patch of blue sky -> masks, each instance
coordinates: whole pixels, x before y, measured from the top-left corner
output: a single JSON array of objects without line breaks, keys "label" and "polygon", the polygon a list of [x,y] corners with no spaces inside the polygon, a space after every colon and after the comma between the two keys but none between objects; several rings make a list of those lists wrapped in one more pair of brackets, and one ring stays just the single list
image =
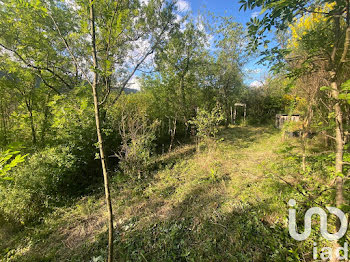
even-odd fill
[{"label": "patch of blue sky", "polygon": [[[242,8],[240,11],[240,4],[238,0],[186,0],[187,4],[186,6],[188,6],[195,16],[201,13],[208,11],[212,13],[216,16],[232,16],[236,22],[242,24],[245,28],[248,21],[249,22],[251,18],[258,17],[260,13],[259,9],[248,10],[244,11]],[[248,85],[256,86],[260,83],[262,83],[268,74],[268,67],[257,63],[260,59],[259,57],[252,57],[244,67],[244,75],[245,73],[244,83]],[[267,40],[273,41],[272,36]],[[185,0],[181,0],[183,3]]]}]

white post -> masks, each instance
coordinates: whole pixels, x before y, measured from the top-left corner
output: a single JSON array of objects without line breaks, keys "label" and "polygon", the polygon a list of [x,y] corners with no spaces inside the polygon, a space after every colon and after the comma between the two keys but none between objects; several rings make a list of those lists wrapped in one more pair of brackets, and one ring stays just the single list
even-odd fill
[{"label": "white post", "polygon": [[234,124],[236,124],[236,115],[237,113],[236,108],[236,104],[234,107]]},{"label": "white post", "polygon": [[246,103],[244,106],[244,124],[246,121]]}]

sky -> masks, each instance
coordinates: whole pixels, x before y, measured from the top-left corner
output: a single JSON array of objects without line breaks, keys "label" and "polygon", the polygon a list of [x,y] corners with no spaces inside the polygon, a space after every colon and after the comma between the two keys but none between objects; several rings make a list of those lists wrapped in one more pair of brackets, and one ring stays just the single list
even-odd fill
[{"label": "sky", "polygon": [[[192,11],[193,15],[195,16],[205,12],[209,11],[213,13],[217,16],[231,16],[236,20],[234,21],[241,23],[244,27],[248,21],[249,22],[250,18],[259,15],[259,10],[239,10],[240,8],[239,0],[178,0],[178,6],[180,10],[182,7],[184,11]],[[268,73],[268,68],[261,65],[256,64],[257,60],[252,58],[244,68],[245,76],[244,83],[253,86],[260,86],[264,80]]]}]

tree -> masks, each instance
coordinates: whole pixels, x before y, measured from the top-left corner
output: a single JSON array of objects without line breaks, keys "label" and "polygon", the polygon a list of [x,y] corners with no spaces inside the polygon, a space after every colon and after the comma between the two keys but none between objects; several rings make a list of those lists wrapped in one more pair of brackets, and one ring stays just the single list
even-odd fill
[{"label": "tree", "polygon": [[94,104],[94,109],[98,142],[100,154],[100,158],[103,172],[105,193],[106,201],[108,216],[108,228],[109,232],[108,239],[108,262],[113,262],[113,233],[114,229],[113,224],[113,212],[111,199],[110,194],[110,188],[106,161],[100,122],[99,101],[97,92],[98,76],[98,68],[99,70],[98,62],[96,44],[95,18],[94,5],[93,1],[90,0],[89,3],[90,9],[90,14],[89,18],[90,22],[91,38],[92,53],[93,63],[93,80],[91,85],[92,89]]},{"label": "tree", "polygon": [[189,18],[185,17],[186,21],[182,26],[178,25],[169,35],[169,41],[155,54],[155,72],[150,75],[145,75],[142,80],[142,84],[146,92],[150,94],[152,98],[151,115],[156,119],[160,120],[161,124],[160,130],[163,138],[170,136],[170,141],[169,150],[172,149],[175,136],[181,135],[188,136],[188,121],[194,114],[201,101],[205,101],[202,90],[203,86],[201,83],[204,78],[202,72],[208,65],[208,50],[206,50],[205,45],[207,39],[204,31],[199,29],[197,24]]},{"label": "tree", "polygon": [[[335,148],[336,198],[336,205],[339,207],[344,204],[343,189],[343,164],[344,142],[343,114],[339,97],[341,90],[341,85],[345,80],[344,72],[349,64],[346,63],[349,55],[350,33],[350,18],[349,1],[281,1],[261,0],[263,1],[241,0],[242,8],[253,8],[257,7],[261,8],[263,16],[260,18],[252,18],[249,24],[249,33],[252,38],[252,42],[248,45],[253,49],[257,49],[262,46],[268,47],[270,41],[266,37],[266,32],[274,30],[281,31],[285,31],[293,20],[306,14],[314,14],[323,15],[327,28],[332,29],[325,47],[321,49],[314,48],[309,57],[313,58],[317,57],[326,61],[326,70],[330,84],[329,93],[333,100],[335,127],[334,131],[336,144]],[[284,48],[280,48],[275,46],[263,51],[265,57],[265,61],[271,61],[275,64],[282,61],[289,52]],[[329,10],[320,10],[319,5],[328,5]],[[317,33],[318,37],[328,31],[323,28],[323,31]],[[309,45],[315,43],[310,40]]]},{"label": "tree", "polygon": [[218,78],[217,87],[219,91],[218,98],[223,107],[226,118],[226,126],[228,126],[230,122],[231,110],[235,102],[242,102],[237,100],[241,90],[239,89],[243,86],[242,68],[245,60],[244,43],[244,36],[242,26],[234,21],[232,17],[225,17],[220,19],[220,22],[218,28],[214,29],[218,40],[215,40],[216,54],[216,63],[215,61],[216,74]]},{"label": "tree", "polygon": [[209,147],[214,142],[215,144],[215,138],[218,132],[218,127],[221,121],[225,119],[222,113],[220,108],[217,106],[212,109],[214,110],[209,112],[203,109],[199,108],[197,114],[195,118],[189,121],[190,123],[191,124],[195,126],[197,133],[196,135],[199,141],[198,140],[197,148],[199,151],[200,147],[200,143],[202,142],[208,146]]},{"label": "tree", "polygon": [[[63,3],[62,1],[15,1],[11,0],[1,4],[0,13],[0,36],[1,57],[13,65],[14,71],[23,68],[31,70],[32,74],[40,77],[43,83],[57,93],[64,93],[89,84],[92,89],[97,138],[104,182],[109,225],[109,241],[108,261],[113,261],[113,220],[112,207],[109,190],[108,173],[103,140],[102,126],[108,107],[116,102],[119,96],[135,73],[153,52],[164,43],[165,35],[173,29],[175,17],[174,11],[174,3],[163,0],[151,0],[146,3],[142,1],[71,1]],[[36,135],[33,129],[33,142],[36,141]],[[30,104],[28,110],[32,108]],[[8,25],[13,22],[11,27]]]},{"label": "tree", "polygon": [[204,49],[205,39],[205,33],[198,29],[193,21],[189,21],[186,25],[184,29],[179,28],[171,34],[171,38],[167,45],[157,54],[156,59],[157,71],[159,72],[163,82],[167,82],[173,89],[171,92],[176,95],[176,104],[174,104],[177,112],[181,114],[176,118],[180,118],[186,125],[186,123],[194,109],[195,109],[192,101],[193,90],[196,86],[196,76],[197,66],[205,66],[201,58],[207,50]]},{"label": "tree", "polygon": [[[43,145],[49,123],[48,103],[53,91],[45,86],[37,75],[32,74],[31,70],[18,68],[10,73],[4,73],[2,77],[0,75],[0,82],[3,98],[1,104],[2,113],[1,116],[2,125],[3,147],[11,143],[11,142],[20,141],[26,145],[35,146]],[[8,63],[5,63],[0,69],[1,71],[6,72]]]},{"label": "tree", "polygon": [[[2,59],[9,61],[8,72],[16,71],[20,68],[26,68],[32,70],[32,72],[42,78],[44,83],[58,93],[64,90],[70,89],[74,86],[75,80],[71,72],[74,72],[69,57],[64,53],[65,47],[58,37],[58,32],[54,30],[52,22],[47,14],[48,10],[43,2],[39,1],[7,1],[1,4],[0,12],[1,16],[0,22],[1,28],[1,38],[0,42],[1,54]],[[73,29],[77,28],[74,19],[72,12],[63,6],[61,8],[57,8],[56,13],[60,20],[65,22],[65,24]],[[59,83],[59,88],[53,86]]]}]

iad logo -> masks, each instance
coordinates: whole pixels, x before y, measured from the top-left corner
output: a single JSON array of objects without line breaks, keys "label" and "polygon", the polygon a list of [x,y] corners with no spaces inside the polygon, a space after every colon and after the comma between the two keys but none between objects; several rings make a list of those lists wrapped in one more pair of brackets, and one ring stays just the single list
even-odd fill
[{"label": "iad logo", "polygon": [[[342,211],[337,208],[333,207],[327,207],[328,212],[335,215],[340,219],[341,224],[340,228],[338,232],[333,234],[330,234],[327,229],[327,216],[326,212],[322,209],[318,207],[312,207],[306,212],[304,220],[304,233],[297,233],[296,216],[296,209],[289,209],[289,232],[292,238],[296,240],[301,241],[306,240],[310,236],[311,232],[311,220],[313,215],[319,215],[320,219],[320,228],[322,236],[326,239],[331,241],[334,240],[338,240],[344,236],[347,230],[348,222],[346,215]],[[292,198],[289,202],[289,206],[293,207],[296,205],[296,201]]]},{"label": "iad logo", "polygon": [[[340,219],[340,228],[338,232],[333,234],[329,233],[327,229],[327,213],[322,209],[318,207],[313,207],[308,209],[305,215],[304,220],[304,232],[300,233],[297,232],[296,217],[296,210],[291,208],[289,210],[289,232],[292,238],[298,241],[302,241],[307,239],[310,236],[312,228],[311,220],[313,215],[318,215],[320,218],[320,227],[321,235],[326,239],[331,241],[338,240],[344,236],[347,230],[348,225],[348,221],[346,215],[342,211],[337,208],[333,207],[327,207],[328,212],[335,215]],[[337,247],[334,253],[332,248],[328,247],[322,247],[320,254],[320,258],[323,260],[328,260],[332,259],[334,254],[338,260],[348,259],[348,245],[346,241],[343,247]],[[318,254],[317,243],[314,243],[313,254],[313,259],[318,259]],[[289,206],[293,207],[296,205],[296,201],[292,198],[289,202]],[[342,253],[344,255],[339,255]]]}]

